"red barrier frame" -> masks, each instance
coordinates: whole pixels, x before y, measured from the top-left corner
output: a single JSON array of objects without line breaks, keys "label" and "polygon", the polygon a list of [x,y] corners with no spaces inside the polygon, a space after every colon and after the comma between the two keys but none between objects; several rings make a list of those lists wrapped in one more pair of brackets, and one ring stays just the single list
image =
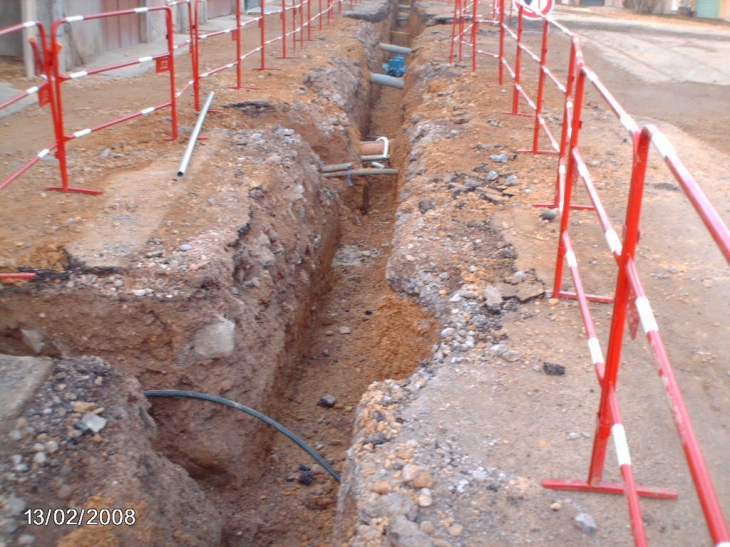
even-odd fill
[{"label": "red barrier frame", "polygon": [[[39,68],[42,75],[46,80],[38,86],[34,86],[0,103],[0,110],[8,107],[27,97],[37,94],[39,107],[50,105],[52,119],[54,120],[54,132],[57,113],[57,108],[52,90],[52,75],[50,67],[50,54],[45,29],[41,21],[31,21],[8,27],[0,30],[0,36],[8,35],[17,32],[27,31],[33,28],[37,29],[40,42],[40,51],[34,38],[30,38],[36,58],[36,68]],[[57,147],[57,140],[39,152],[11,175],[0,183],[0,190],[4,189]],[[29,272],[13,272],[11,273],[0,273],[0,280],[29,280],[35,278],[35,273]]]},{"label": "red barrier frame", "polygon": [[[40,52],[36,43],[33,48],[36,55],[36,64],[40,66],[42,75],[46,80],[39,85],[32,87],[0,103],[0,110],[8,107],[27,97],[37,94],[39,107],[50,105],[52,117],[55,121],[57,114],[57,106],[53,98],[52,84],[51,59],[45,29],[41,21],[32,21],[0,29],[0,36],[8,35],[16,32],[29,30],[33,28],[37,29],[40,41]],[[0,183],[0,190],[4,189],[57,147],[57,140],[39,152],[14,173]]]},{"label": "red barrier frame", "polygon": [[[639,224],[650,144],[654,143],[677,180],[684,190],[728,262],[730,263],[730,231],[664,136],[652,126],[640,129],[593,72],[585,64],[579,55],[577,62],[577,78],[566,179],[563,191],[562,214],[556,268],[554,297],[577,298],[586,331],[591,357],[602,389],[590,466],[587,480],[544,479],[543,486],[551,489],[588,491],[626,495],[635,545],[642,547],[648,545],[639,502],[640,497],[670,499],[678,497],[674,490],[636,485],[631,460],[616,393],[616,388],[626,322],[630,314],[640,318],[671,405],[672,413],[710,534],[716,546],[730,541],[730,533],[695,434],[665,347],[635,264],[635,255],[639,237]],[[623,241],[619,240],[601,203],[587,167],[578,148],[582,107],[587,80],[607,103],[626,129],[634,145],[633,165]],[[608,301],[603,297],[588,296],[585,292],[568,232],[573,183],[579,176],[583,180],[611,250],[618,265],[618,270],[607,356],[604,362],[588,304],[589,300]],[[602,480],[608,440],[612,435],[614,442],[623,483],[607,483]],[[575,293],[566,293],[559,290],[564,261],[568,263],[575,287]]]},{"label": "red barrier frame", "polygon": [[[174,52],[172,12],[170,6],[160,6],[156,7],[145,7],[88,15],[69,16],[53,22],[51,37],[54,52],[53,73],[53,80],[58,111],[54,121],[58,140],[58,151],[57,156],[60,162],[62,181],[62,187],[48,187],[49,190],[90,194],[100,194],[101,190],[70,187],[68,183],[68,173],[66,147],[67,142],[106,128],[153,112],[166,107],[171,107],[172,139],[176,141],[178,128],[174,62]],[[62,86],[64,82],[74,79],[155,60],[158,72],[170,71],[170,100],[156,106],[146,108],[132,114],[66,135],[64,129]],[[78,22],[113,17],[135,15],[160,11],[165,12],[168,48],[166,53],[145,57],[132,61],[85,71],[81,71],[68,74],[61,73],[57,55],[61,47],[56,41],[58,30],[62,25]]]}]

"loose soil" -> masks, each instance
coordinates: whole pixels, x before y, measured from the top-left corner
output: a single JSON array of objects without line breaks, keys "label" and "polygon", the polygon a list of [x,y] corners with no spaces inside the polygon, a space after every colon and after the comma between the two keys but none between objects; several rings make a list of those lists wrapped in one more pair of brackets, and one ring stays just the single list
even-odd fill
[{"label": "loose soil", "polygon": [[[351,545],[386,545],[393,537],[386,524],[346,506],[389,491],[419,494],[402,480],[403,465],[415,462],[435,475],[433,507],[423,507],[417,520],[433,545],[606,545],[631,545],[624,501],[594,494],[554,493],[538,487],[544,476],[583,478],[588,460],[598,389],[587,357],[581,323],[574,301],[542,298],[543,287],[551,288],[557,229],[533,204],[553,200],[555,157],[516,153],[532,143],[531,119],[508,116],[512,88],[500,85],[488,60],[476,75],[446,65],[451,26],[427,27],[409,64],[407,93],[385,87],[374,104],[363,137],[387,136],[394,139],[400,178],[370,177],[370,206],[363,212],[361,188],[343,188],[339,219],[340,238],[331,268],[321,281],[330,290],[312,304],[292,372],[280,383],[267,410],[333,462],[354,492],[337,510],[338,485],[286,439],[277,437],[254,469],[229,468],[248,475],[247,483],[226,487],[226,477],[210,471],[220,464],[214,459],[198,479],[224,516],[224,545],[333,545],[329,532],[339,519],[336,544],[346,544],[355,524],[365,527]],[[655,157],[650,167],[640,249],[642,275],[666,340],[672,342],[671,354],[720,495],[727,508],[730,436],[730,372],[721,357],[730,351],[727,265],[714,248],[669,173]],[[44,161],[2,193],[5,214],[0,221],[0,264],[6,272],[24,268],[65,272],[69,253],[89,219],[134,211],[137,201],[170,199],[175,190],[175,158],[183,144],[164,141],[168,125],[156,114],[72,142],[71,184],[108,190],[107,181],[117,179],[118,203],[99,197],[48,192],[46,186],[60,184],[54,160]],[[649,534],[659,544],[700,545],[705,536],[660,384],[652,370],[643,340],[626,348],[620,385],[632,451],[642,482],[680,488],[681,502],[646,502]],[[609,64],[594,46],[586,48],[590,63],[630,112],[659,122],[726,219],[730,210],[725,193],[730,151],[721,130],[730,120],[725,88],[670,83],[651,86]],[[622,225],[631,154],[622,129],[599,96],[588,97],[581,148],[617,229]],[[165,75],[144,74],[125,81],[80,79],[67,84],[67,126],[75,131],[164,99]],[[286,62],[271,54],[266,64],[286,70],[259,73],[246,66],[245,83],[262,89],[228,90],[234,79],[228,71],[216,76],[217,105],[253,100],[283,102],[311,67],[310,62]],[[616,273],[595,219],[587,212],[574,212],[570,229],[589,293],[611,294]],[[46,112],[31,108],[2,121],[2,176],[52,141]],[[217,161],[218,175],[207,178],[188,204],[165,213],[181,241],[205,228],[208,195],[227,172],[237,169],[215,134],[195,152]],[[276,112],[244,116],[227,109],[210,114],[205,126],[255,130],[264,122],[276,124]],[[525,298],[507,299],[494,318],[483,310],[483,287],[500,283],[532,289]],[[163,193],[152,183],[143,199],[118,181],[145,186],[127,174],[156,164],[171,174]],[[172,402],[154,414],[161,425],[161,446],[176,460],[170,445],[186,446],[170,420],[181,407]],[[326,143],[315,130],[301,134],[325,163],[340,163],[348,138]],[[481,176],[496,168],[501,197],[461,189],[466,178]],[[307,58],[311,48],[329,48],[350,25],[339,21],[296,55]],[[572,516],[587,510],[599,521],[599,533],[587,536],[570,523]],[[205,44],[212,68],[227,60],[230,42]],[[147,368],[139,375],[145,387],[167,387],[162,372]],[[546,112],[559,135],[561,97],[550,94]],[[181,101],[181,120],[188,129],[196,121],[189,96]],[[597,325],[605,332],[609,319],[609,305],[593,304]],[[472,297],[450,300],[462,290],[479,293],[479,304],[450,315]],[[500,343],[521,352],[516,364],[491,351]],[[29,352],[15,334],[2,343],[6,353]],[[372,438],[387,425],[398,432],[379,448]],[[567,366],[566,377],[545,376],[545,362]],[[98,236],[100,243],[114,237],[121,226],[112,222]],[[496,36],[485,28],[479,46],[493,51]],[[338,398],[333,409],[316,405],[324,393]],[[555,57],[567,59],[567,43],[554,40]],[[313,469],[314,482],[301,484],[302,465]],[[422,135],[439,137],[411,154]],[[478,354],[458,349],[470,335]],[[510,156],[504,166],[488,159],[499,152]],[[704,89],[712,100],[685,100]],[[314,98],[325,112],[337,115],[325,100]],[[531,94],[538,75],[525,72]],[[110,354],[104,356],[114,366],[129,367]],[[511,188],[503,185],[511,174],[520,182]],[[398,403],[385,405],[381,391]],[[390,377],[397,382],[371,384]],[[576,200],[588,201],[579,189]],[[171,227],[159,229],[168,238]]]}]

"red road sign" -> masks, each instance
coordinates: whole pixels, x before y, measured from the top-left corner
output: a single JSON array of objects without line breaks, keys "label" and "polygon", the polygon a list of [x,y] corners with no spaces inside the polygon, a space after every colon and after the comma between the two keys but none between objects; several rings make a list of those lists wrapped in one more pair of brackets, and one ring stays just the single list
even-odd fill
[{"label": "red road sign", "polygon": [[521,4],[523,11],[523,17],[530,19],[539,19],[543,16],[547,16],[551,11],[555,4],[555,0],[513,0],[515,10],[518,10]]}]

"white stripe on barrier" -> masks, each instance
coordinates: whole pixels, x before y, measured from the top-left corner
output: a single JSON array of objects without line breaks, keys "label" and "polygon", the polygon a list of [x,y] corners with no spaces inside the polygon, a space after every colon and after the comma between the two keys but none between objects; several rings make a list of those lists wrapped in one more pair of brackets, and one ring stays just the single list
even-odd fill
[{"label": "white stripe on barrier", "polygon": [[39,91],[39,87],[37,85],[26,90],[27,95],[31,95],[36,93]]},{"label": "white stripe on barrier", "polygon": [[611,429],[615,447],[619,467],[626,465],[631,465],[631,461],[628,444],[624,428],[622,424],[614,424]]},{"label": "white stripe on barrier", "polygon": [[620,120],[625,129],[630,132],[639,132],[639,127],[631,116],[625,113],[620,115]]},{"label": "white stripe on barrier", "polygon": [[577,259],[575,254],[572,250],[567,252],[566,251],[565,258],[566,260],[569,268],[575,268],[578,266]]},{"label": "white stripe on barrier", "polygon": [[647,297],[643,296],[636,299],[635,304],[639,314],[643,329],[647,334],[652,331],[658,331],[659,328]]},{"label": "white stripe on barrier", "polygon": [[582,162],[578,164],[578,170],[580,175],[585,179],[590,179],[590,173],[585,163]]},{"label": "white stripe on barrier", "polygon": [[140,63],[144,63],[149,62],[153,60],[153,57],[151,56],[146,56],[138,59],[139,64]]},{"label": "white stripe on barrier", "polygon": [[210,74],[211,73],[207,72],[200,75],[201,78],[205,78],[209,76]]},{"label": "white stripe on barrier", "polygon": [[605,237],[612,253],[618,254],[620,255],[622,251],[622,244],[615,230],[612,229],[605,232]]},{"label": "white stripe on barrier", "polygon": [[138,7],[133,10],[137,13],[144,13],[148,11],[149,11],[149,7]]},{"label": "white stripe on barrier", "polygon": [[660,133],[655,133],[652,137],[652,142],[663,158],[666,158],[667,156],[677,154],[674,148],[664,134]]},{"label": "white stripe on barrier", "polygon": [[89,128],[82,130],[73,133],[73,135],[75,138],[79,138],[89,134],[93,131]]},{"label": "white stripe on barrier", "polygon": [[66,21],[67,23],[71,23],[85,20],[83,15],[75,15],[77,16],[72,16],[66,17]]},{"label": "white stripe on barrier", "polygon": [[36,22],[34,21],[30,21],[28,22],[24,22],[23,24],[24,28],[30,28],[36,26]]},{"label": "white stripe on barrier", "polygon": [[597,76],[593,71],[585,69],[585,73],[588,80],[595,84],[595,83],[599,81]]},{"label": "white stripe on barrier", "polygon": [[78,72],[70,73],[69,76],[70,79],[75,79],[89,75],[87,71],[80,71]]},{"label": "white stripe on barrier", "polygon": [[592,362],[592,364],[603,363],[605,362],[600,343],[597,338],[593,337],[588,339],[588,344]]},{"label": "white stripe on barrier", "polygon": [[45,149],[41,151],[36,155],[41,159],[50,153],[50,149]]},{"label": "white stripe on barrier", "polygon": [[730,547],[730,542],[723,542],[718,544],[717,543],[716,547]]},{"label": "white stripe on barrier", "polygon": [[143,115],[146,115],[155,111],[157,109],[154,107],[150,107],[142,110],[139,112]]}]

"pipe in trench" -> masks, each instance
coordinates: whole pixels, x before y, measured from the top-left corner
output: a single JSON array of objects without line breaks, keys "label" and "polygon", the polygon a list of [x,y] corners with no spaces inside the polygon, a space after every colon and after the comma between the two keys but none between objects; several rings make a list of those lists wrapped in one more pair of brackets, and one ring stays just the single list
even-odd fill
[{"label": "pipe in trench", "polygon": [[383,85],[400,89],[404,89],[404,81],[402,78],[398,78],[376,73],[372,73],[370,77],[370,82],[376,84]]},{"label": "pipe in trench", "polygon": [[215,92],[211,92],[208,97],[199,115],[190,137],[185,153],[179,167],[177,175],[180,177],[184,176],[188,164],[192,156],[193,150],[197,142],[202,125],[212,102]]},{"label": "pipe in trench", "polygon": [[342,171],[322,173],[322,178],[332,178],[352,176],[388,175],[396,175],[399,173],[398,169],[391,168],[381,169],[370,169],[364,168],[362,169],[358,169],[347,171]]},{"label": "pipe in trench", "polygon": [[178,397],[199,399],[217,403],[236,409],[258,419],[274,428],[285,435],[313,458],[318,463],[339,483],[341,480],[339,475],[322,456],[316,452],[300,438],[284,426],[262,413],[242,404],[222,397],[194,391],[188,391],[182,390],[171,389],[167,390],[148,390],[143,392],[146,397]]},{"label": "pipe in trench", "polygon": [[412,49],[406,47],[389,44],[384,43],[380,43],[379,46],[381,50],[404,55],[408,55],[412,53]]}]

